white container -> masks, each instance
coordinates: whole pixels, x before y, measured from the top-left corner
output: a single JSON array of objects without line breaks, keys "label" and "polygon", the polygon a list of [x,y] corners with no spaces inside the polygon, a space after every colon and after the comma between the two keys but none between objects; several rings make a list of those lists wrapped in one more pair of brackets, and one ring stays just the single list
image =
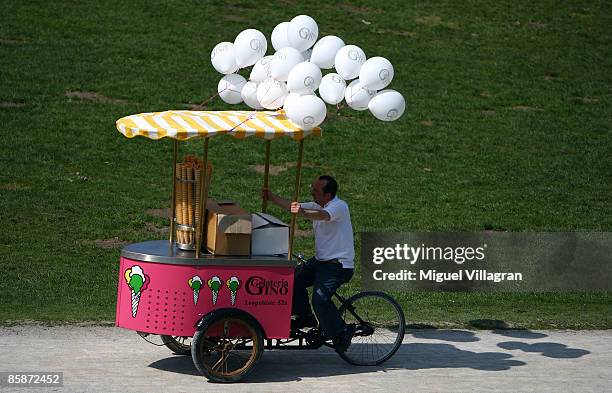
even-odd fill
[{"label": "white container", "polygon": [[287,254],[289,241],[289,226],[274,216],[264,213],[253,213],[252,218],[251,249],[251,255],[268,255]]}]

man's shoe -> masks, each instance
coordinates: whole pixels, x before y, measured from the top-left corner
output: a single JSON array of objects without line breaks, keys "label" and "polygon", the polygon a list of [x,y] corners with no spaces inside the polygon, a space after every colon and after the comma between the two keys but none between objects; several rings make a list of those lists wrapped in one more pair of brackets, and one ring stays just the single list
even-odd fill
[{"label": "man's shoe", "polygon": [[318,326],[318,322],[314,315],[310,315],[303,317],[299,317],[295,320],[291,320],[291,330],[297,330],[308,327],[314,327]]},{"label": "man's shoe", "polygon": [[334,346],[335,352],[342,353],[346,352],[350,345],[356,329],[354,324],[349,324],[345,326],[345,330],[333,339]]}]

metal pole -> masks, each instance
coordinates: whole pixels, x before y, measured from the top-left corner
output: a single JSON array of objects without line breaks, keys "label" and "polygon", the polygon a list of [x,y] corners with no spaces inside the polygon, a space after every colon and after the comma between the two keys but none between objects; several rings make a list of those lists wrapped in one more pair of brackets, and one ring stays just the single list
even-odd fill
[{"label": "metal pole", "polygon": [[[264,183],[263,188],[267,189],[269,185],[269,174],[270,154],[271,140],[266,140],[265,157],[264,181]],[[267,200],[263,198],[262,205],[262,212],[265,213],[267,212]]]},{"label": "metal pole", "polygon": [[[296,181],[294,195],[292,202],[297,202],[299,198],[300,192],[301,169],[302,163],[304,143],[304,139],[300,139],[299,146],[298,160],[296,168]],[[292,213],[291,217],[290,232],[289,246],[288,253],[288,260],[292,259],[293,244],[295,233],[295,229],[297,214]]]},{"label": "metal pole", "polygon": [[203,170],[204,173],[200,172],[200,209],[199,220],[196,235],[196,250],[195,257],[199,259],[201,251],[203,238],[205,242],[207,225],[204,222],[206,209],[206,205],[208,194],[208,149],[209,139],[204,137]]},{"label": "metal pole", "polygon": [[171,248],[175,238],[175,220],[176,198],[176,169],[177,161],[178,145],[178,141],[175,139],[173,142],[173,149],[172,184],[172,196],[170,218],[170,244]]}]

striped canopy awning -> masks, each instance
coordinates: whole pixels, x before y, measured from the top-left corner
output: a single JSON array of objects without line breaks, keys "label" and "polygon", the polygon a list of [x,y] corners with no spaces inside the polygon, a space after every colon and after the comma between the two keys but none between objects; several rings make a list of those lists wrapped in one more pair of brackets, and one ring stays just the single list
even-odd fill
[{"label": "striped canopy awning", "polygon": [[264,111],[203,111],[171,110],[162,112],[144,113],[127,116],[117,120],[116,127],[122,134],[129,138],[141,136],[156,140],[166,137],[178,140],[186,140],[196,138],[209,137],[221,134],[228,134],[238,138],[244,138],[252,135],[269,140],[287,136],[298,141],[310,135],[321,136],[321,128],[316,128],[306,131],[301,129],[285,116],[284,112]]}]

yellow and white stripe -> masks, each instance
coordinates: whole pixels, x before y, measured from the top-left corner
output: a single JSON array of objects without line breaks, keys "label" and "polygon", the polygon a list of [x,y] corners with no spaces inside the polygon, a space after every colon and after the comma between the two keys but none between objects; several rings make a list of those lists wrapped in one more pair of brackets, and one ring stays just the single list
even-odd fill
[{"label": "yellow and white stripe", "polygon": [[141,136],[156,140],[166,137],[179,140],[186,140],[199,137],[210,137],[219,134],[229,134],[240,139],[253,135],[263,139],[274,139],[287,136],[295,140],[300,140],[310,135],[321,136],[321,128],[306,131],[301,129],[285,116],[284,112],[264,111],[198,111],[172,110],[170,111],[135,114],[117,120],[116,127],[123,135],[129,138]]}]

